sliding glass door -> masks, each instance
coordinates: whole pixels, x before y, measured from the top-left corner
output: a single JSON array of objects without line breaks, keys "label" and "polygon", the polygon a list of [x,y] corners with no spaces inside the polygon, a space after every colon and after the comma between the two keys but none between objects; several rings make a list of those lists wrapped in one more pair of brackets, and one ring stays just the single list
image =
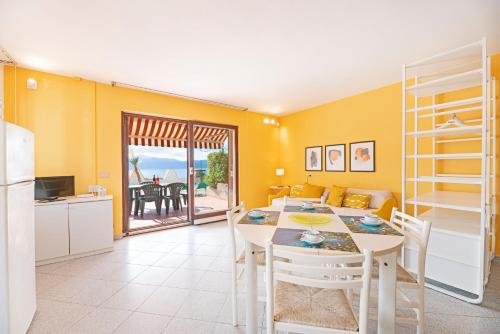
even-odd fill
[{"label": "sliding glass door", "polygon": [[122,118],[123,228],[124,234],[162,228],[169,228],[192,223],[201,223],[223,219],[226,211],[237,203],[237,127],[153,116],[123,113]]},{"label": "sliding glass door", "polygon": [[189,165],[190,191],[191,198],[190,215],[195,224],[219,220],[225,218],[225,212],[237,203],[237,157],[236,153],[237,141],[237,128],[232,126],[198,122],[190,122],[190,129],[191,139]]}]

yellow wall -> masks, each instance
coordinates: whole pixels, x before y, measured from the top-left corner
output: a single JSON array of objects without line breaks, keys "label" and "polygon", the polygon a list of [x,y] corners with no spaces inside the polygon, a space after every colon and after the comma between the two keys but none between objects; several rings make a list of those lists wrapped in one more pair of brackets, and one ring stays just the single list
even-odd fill
[{"label": "yellow wall", "polygon": [[[288,184],[303,183],[306,179],[307,175],[311,173],[310,183],[319,184],[327,186],[334,184],[344,186],[390,190],[399,196],[401,189],[400,177],[401,171],[401,84],[395,84],[367,92],[356,96],[343,99],[284,117],[280,121],[281,138],[280,163],[285,169],[284,183]],[[350,150],[348,143],[367,140],[376,140],[376,171],[372,173],[349,172],[349,155],[347,153],[346,172],[311,172],[305,171],[304,163],[305,147],[310,146],[337,144],[346,144],[346,151]]]},{"label": "yellow wall", "polygon": [[[273,170],[279,166],[285,168],[284,184],[304,183],[308,174],[312,175],[310,182],[327,186],[334,184],[347,186],[391,190],[400,202],[401,196],[401,84],[397,83],[286,116],[280,119],[281,128],[263,125],[263,115],[250,112],[245,112],[141,91],[115,87],[82,79],[66,77],[19,68],[17,70],[17,113],[14,107],[14,68],[5,67],[5,81],[6,119],[35,131],[36,138],[36,175],[75,175],[77,192],[87,192],[87,184],[102,184],[114,197],[115,234],[121,234],[121,156],[120,113],[125,111],[237,125],[239,130],[240,199],[246,201],[250,207],[264,205],[267,186],[278,182]],[[376,173],[334,172],[305,172],[304,167],[304,147],[311,146],[345,143],[347,152],[351,141],[376,140]],[[500,78],[500,55],[495,55],[492,60],[492,72]],[[26,89],[26,80],[29,76],[38,80],[38,89],[34,91]],[[451,173],[456,166],[452,162],[440,168]],[[100,178],[101,173],[109,174],[108,178]],[[442,96],[443,101],[450,97]]]},{"label": "yellow wall", "polygon": [[[88,81],[49,75],[42,73],[17,69],[17,115],[14,110],[14,72],[12,67],[5,67],[5,79],[6,119],[33,131],[36,137],[35,146],[35,171],[37,176],[75,175],[76,191],[80,193],[87,191],[88,184],[95,184],[95,162],[94,95],[94,84]],[[31,77],[38,81],[38,90],[30,90],[26,88],[26,80]]]},{"label": "yellow wall", "polygon": [[[121,176],[121,112],[125,111],[157,115],[235,125],[239,127],[239,172],[240,200],[247,202],[250,207],[261,206],[266,203],[267,186],[276,183],[275,169],[278,164],[279,140],[278,128],[262,124],[265,116],[257,113],[240,111],[207,104],[140,91],[121,88],[95,82],[45,73],[21,68],[17,68],[17,113],[14,107],[14,67],[5,67],[5,80],[6,119],[32,130],[36,137],[36,175],[75,175],[77,193],[85,193],[89,184],[102,184],[114,198],[114,214],[115,234],[120,236],[122,219],[121,208],[122,195]],[[38,83],[38,90],[27,90],[25,81],[30,77],[35,78]],[[100,178],[101,173],[107,173],[110,177]]]},{"label": "yellow wall", "polygon": [[[280,165],[285,168],[284,184],[291,184],[304,183],[308,174],[311,174],[310,183],[328,186],[333,184],[343,186],[391,190],[401,203],[401,126],[402,122],[401,111],[401,84],[398,83],[339,100],[286,116],[280,119],[281,127]],[[349,172],[349,153],[347,153],[346,172],[306,172],[304,166],[304,149],[308,146],[313,146],[345,143],[348,152],[350,142],[363,141],[376,140],[376,172],[372,173]],[[457,168],[463,168],[460,173],[464,173],[464,163],[457,167],[456,162],[449,162],[440,167],[444,173],[457,173]],[[492,57],[492,71],[494,76],[500,79],[500,53]],[[446,153],[450,153],[457,150],[465,150],[478,151],[471,143],[457,147],[448,147]],[[474,162],[466,162],[465,167],[469,169],[471,173],[477,172],[477,167]],[[470,188],[451,186],[445,190],[471,190]],[[430,166],[424,162],[418,167],[425,171],[429,171]],[[500,244],[497,243],[496,253],[500,255]],[[465,98],[471,91],[460,92]],[[442,101],[446,101],[451,96],[441,96]],[[407,171],[412,171],[412,164],[407,164]],[[411,154],[411,145],[409,145],[409,154]],[[496,235],[500,239],[500,231]],[[430,145],[430,141],[423,144]]]}]

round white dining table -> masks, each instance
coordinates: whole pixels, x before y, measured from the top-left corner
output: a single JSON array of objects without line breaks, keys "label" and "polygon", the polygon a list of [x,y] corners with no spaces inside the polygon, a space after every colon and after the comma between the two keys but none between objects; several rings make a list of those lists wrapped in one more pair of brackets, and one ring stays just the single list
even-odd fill
[{"label": "round white dining table", "polygon": [[[377,259],[379,264],[378,327],[378,334],[395,333],[396,293],[396,277],[397,255],[404,242],[404,236],[361,233],[352,233],[339,216],[360,216],[359,210],[342,207],[333,207],[326,205],[318,205],[332,208],[330,223],[313,225],[293,222],[289,216],[294,212],[284,212],[284,206],[272,206],[258,209],[268,211],[280,211],[277,225],[251,224],[243,224],[239,222],[246,214],[241,214],[235,218],[236,227],[245,242],[246,317],[246,332],[253,334],[258,332],[258,325],[257,304],[258,300],[257,291],[257,252],[259,247],[264,247],[266,242],[272,239],[277,228],[300,229],[308,229],[312,228],[320,231],[349,233],[359,250],[367,249],[374,251],[374,255]],[[315,252],[319,255],[324,254],[331,254],[336,252],[322,249],[299,247],[292,247],[300,252]],[[391,223],[386,222],[394,229],[402,234],[401,229]]]}]

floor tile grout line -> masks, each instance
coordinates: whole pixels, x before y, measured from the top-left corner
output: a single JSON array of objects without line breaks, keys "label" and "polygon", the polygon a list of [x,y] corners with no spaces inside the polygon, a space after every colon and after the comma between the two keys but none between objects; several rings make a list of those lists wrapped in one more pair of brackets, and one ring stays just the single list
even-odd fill
[{"label": "floor tile grout line", "polygon": [[426,311],[425,314],[440,315],[456,317],[476,318],[487,319],[500,319],[500,315],[498,316],[490,316],[474,315],[456,314],[445,313],[439,312],[430,312]]}]

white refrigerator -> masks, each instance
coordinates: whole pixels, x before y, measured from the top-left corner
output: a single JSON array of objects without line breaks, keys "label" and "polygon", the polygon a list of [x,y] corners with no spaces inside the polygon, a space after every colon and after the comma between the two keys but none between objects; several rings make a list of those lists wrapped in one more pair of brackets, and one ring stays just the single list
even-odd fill
[{"label": "white refrigerator", "polygon": [[34,135],[28,130],[6,122],[0,119],[0,334],[25,334],[36,312],[35,250],[34,239]]}]

